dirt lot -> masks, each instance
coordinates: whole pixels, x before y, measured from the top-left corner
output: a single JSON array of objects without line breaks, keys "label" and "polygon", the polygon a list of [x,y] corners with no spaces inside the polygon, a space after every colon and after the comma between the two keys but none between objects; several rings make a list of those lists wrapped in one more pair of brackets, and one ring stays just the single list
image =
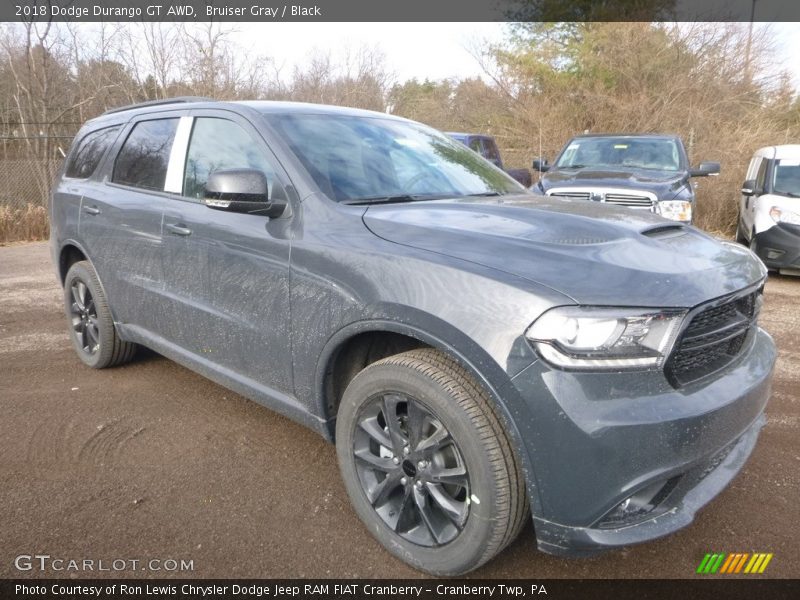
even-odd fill
[{"label": "dirt lot", "polygon": [[[21,575],[13,566],[16,555],[40,553],[63,558],[193,560],[194,572],[121,572],[117,576],[270,577],[398,577],[418,575],[382,550],[354,516],[338,476],[334,449],[313,433],[152,353],[125,367],[98,372],[82,366],[70,347],[58,289],[46,244],[0,247],[0,578]],[[479,577],[690,577],[706,551],[775,553],[766,574],[775,577],[798,577],[800,561],[800,429],[800,335],[800,280],[771,276],[761,323],[775,336],[780,352],[767,426],[750,461],[736,481],[699,515],[694,525],[666,539],[589,559],[563,560],[537,553],[531,527],[501,556],[474,574]]]}]

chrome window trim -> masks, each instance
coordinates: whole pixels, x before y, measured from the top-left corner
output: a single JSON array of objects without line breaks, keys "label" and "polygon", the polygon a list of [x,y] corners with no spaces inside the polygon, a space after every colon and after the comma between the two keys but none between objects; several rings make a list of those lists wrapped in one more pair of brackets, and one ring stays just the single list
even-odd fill
[{"label": "chrome window trim", "polygon": [[181,194],[183,189],[183,180],[185,164],[192,128],[194,116],[181,116],[177,127],[170,154],[165,182],[164,191],[170,193]]}]

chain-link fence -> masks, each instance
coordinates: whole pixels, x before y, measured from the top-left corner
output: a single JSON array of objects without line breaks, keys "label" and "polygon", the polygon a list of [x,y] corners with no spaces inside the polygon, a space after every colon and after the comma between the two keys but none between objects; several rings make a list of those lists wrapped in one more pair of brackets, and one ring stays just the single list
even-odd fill
[{"label": "chain-link fence", "polygon": [[8,242],[38,240],[47,238],[49,234],[48,217],[48,200],[51,188],[63,161],[61,148],[66,141],[67,148],[70,140],[65,136],[49,137],[38,137],[34,140],[3,136],[0,146],[0,244]]},{"label": "chain-link fence", "polygon": [[48,218],[48,200],[50,189],[56,174],[61,166],[61,161],[41,159],[0,159],[0,243],[46,239],[49,233]]}]

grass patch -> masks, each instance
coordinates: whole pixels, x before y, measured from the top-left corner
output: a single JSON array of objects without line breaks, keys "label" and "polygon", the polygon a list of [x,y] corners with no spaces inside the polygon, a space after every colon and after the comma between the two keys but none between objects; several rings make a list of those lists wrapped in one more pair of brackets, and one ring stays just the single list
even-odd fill
[{"label": "grass patch", "polygon": [[0,244],[12,242],[27,241],[34,241],[47,239],[49,235],[48,210],[42,206],[29,203],[20,209],[6,205],[0,205]]}]

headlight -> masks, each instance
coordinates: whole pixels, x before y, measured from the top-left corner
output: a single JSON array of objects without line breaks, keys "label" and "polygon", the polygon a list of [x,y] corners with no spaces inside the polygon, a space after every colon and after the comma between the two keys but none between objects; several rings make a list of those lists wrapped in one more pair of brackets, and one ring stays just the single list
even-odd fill
[{"label": "headlight", "polygon": [[771,218],[777,223],[785,223],[795,225],[800,225],[800,214],[777,207],[772,207],[769,213]]},{"label": "headlight", "polygon": [[674,310],[598,308],[571,306],[551,309],[538,318],[529,328],[525,335],[544,359],[556,366],[573,369],[634,369],[661,367],[669,353],[677,335],[680,324],[686,312]]},{"label": "headlight", "polygon": [[673,201],[662,201],[657,203],[657,212],[664,217],[676,221],[691,221],[692,215],[692,206],[691,202],[685,201],[671,200]]}]

